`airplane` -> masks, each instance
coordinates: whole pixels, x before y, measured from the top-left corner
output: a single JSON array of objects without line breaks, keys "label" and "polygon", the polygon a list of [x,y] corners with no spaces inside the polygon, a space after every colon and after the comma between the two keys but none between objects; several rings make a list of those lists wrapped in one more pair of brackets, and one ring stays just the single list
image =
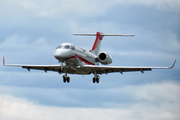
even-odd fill
[{"label": "airplane", "polygon": [[171,67],[135,67],[115,66],[99,66],[99,62],[100,63],[104,65],[108,65],[112,63],[112,58],[108,53],[104,52],[100,52],[101,42],[104,36],[134,36],[136,35],[131,35],[111,34],[106,34],[99,32],[95,33],[97,34],[74,34],[72,35],[91,36],[96,36],[96,37],[95,41],[91,50],[87,50],[70,43],[63,43],[57,46],[53,54],[60,64],[56,65],[27,65],[9,64],[5,64],[5,57],[3,57],[3,65],[6,66],[15,66],[25,68],[29,71],[32,69],[40,70],[44,70],[47,74],[47,71],[54,71],[59,73],[60,74],[64,73],[63,78],[63,82],[65,83],[69,83],[71,78],[67,75],[70,74],[76,74],[85,75],[94,74],[93,81],[93,83],[99,83],[100,76],[99,75],[111,73],[116,72],[123,74],[123,72],[130,72],[139,71],[143,73],[145,72],[143,71],[149,71],[153,69],[170,69],[174,67],[176,60],[176,59]]}]

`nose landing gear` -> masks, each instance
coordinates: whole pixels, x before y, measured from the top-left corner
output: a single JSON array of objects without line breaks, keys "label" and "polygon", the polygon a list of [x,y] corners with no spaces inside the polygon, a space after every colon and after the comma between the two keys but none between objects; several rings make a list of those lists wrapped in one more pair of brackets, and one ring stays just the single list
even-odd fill
[{"label": "nose landing gear", "polygon": [[67,74],[66,72],[64,76],[63,74],[63,82],[66,83],[66,82],[69,83],[70,81],[70,77],[67,76]]}]

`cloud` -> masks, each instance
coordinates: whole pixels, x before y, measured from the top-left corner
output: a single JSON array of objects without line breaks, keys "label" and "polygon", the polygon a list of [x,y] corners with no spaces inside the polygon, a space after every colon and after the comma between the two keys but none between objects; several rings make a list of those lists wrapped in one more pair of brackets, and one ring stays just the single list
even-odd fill
[{"label": "cloud", "polygon": [[[1,3],[10,6],[12,6],[12,8],[5,9],[13,13],[13,10],[17,10],[19,14],[24,14],[24,11],[19,11],[22,10],[22,9],[29,13],[33,16],[36,17],[52,17],[63,18],[65,14],[66,15],[70,15],[69,14],[73,15],[74,14],[80,16],[96,16],[100,14],[105,13],[104,9],[105,9],[110,5],[106,3],[108,2],[107,1],[99,0],[101,1],[89,0],[80,0],[76,1],[70,0],[45,0],[47,1],[41,0],[36,1],[34,0],[30,1],[26,0],[7,0],[9,1],[4,1]],[[104,5],[101,5],[102,4]]]},{"label": "cloud", "polygon": [[126,4],[140,5],[153,7],[154,6],[158,8],[159,9],[165,10],[169,11],[167,10],[174,11],[178,11],[180,10],[179,5],[180,7],[180,2],[177,0],[148,0],[144,1],[138,0],[114,0],[120,4],[124,4],[128,5]]},{"label": "cloud", "polygon": [[[51,17],[60,18],[64,18],[68,19],[68,16],[88,17],[92,17],[99,16],[106,14],[107,11],[118,5],[136,5],[149,6],[153,7],[154,6],[158,8],[159,9],[174,11],[179,11],[180,2],[177,0],[157,0],[159,1],[153,0],[148,0],[144,1],[138,0],[114,0],[110,1],[106,0],[75,0],[77,1],[69,0],[30,0],[32,1],[24,0],[2,0],[1,3],[0,7],[2,8],[0,12],[1,16],[7,16],[8,14],[12,15],[16,13],[16,17],[23,15],[27,16],[38,17],[46,17],[50,18]],[[2,11],[6,11],[5,13]]]},{"label": "cloud", "polygon": [[[46,40],[48,39],[42,38],[44,37],[40,38],[32,39],[32,38],[28,36],[13,35],[8,38],[5,39],[0,45],[0,50],[1,55],[5,56],[8,61],[12,63],[12,62],[15,63],[28,64],[33,64],[33,60],[35,62],[36,60],[36,63],[39,56],[45,57],[44,56],[48,57],[48,56],[52,58],[53,60],[53,51],[55,48],[56,47],[52,45]],[[43,61],[38,61],[42,63],[43,65]],[[34,53],[38,53],[39,54],[34,54]],[[18,55],[18,56],[16,55],[17,53]]]},{"label": "cloud", "polygon": [[63,120],[68,119],[76,120],[81,119],[86,119],[88,120],[93,119],[97,120],[99,119],[103,119],[108,120],[113,118],[114,119],[118,119],[114,117],[116,116],[115,115],[121,116],[119,115],[125,116],[122,114],[126,114],[129,112],[123,111],[120,114],[119,110],[105,109],[95,109],[77,108],[63,108],[53,107],[41,106],[33,104],[33,103],[23,99],[17,98],[10,96],[4,95],[0,95],[0,112],[1,110],[0,119],[3,120],[7,120],[9,119],[14,120],[33,119],[40,120],[59,119]]},{"label": "cloud", "polygon": [[[164,83],[141,85],[135,86],[129,85],[119,88],[106,89],[102,89],[94,91],[90,90],[90,91],[83,91],[87,93],[91,91],[93,94],[101,93],[98,95],[102,96],[104,94],[108,96],[105,98],[99,101],[97,98],[97,105],[103,103],[104,103],[104,108],[99,108],[98,106],[90,108],[82,107],[57,107],[42,105],[37,104],[32,101],[26,99],[0,93],[0,119],[3,120],[12,119],[10,120],[23,119],[38,119],[36,120],[43,119],[75,119],[73,120],[80,119],[105,119],[109,120],[112,119],[116,120],[120,119],[127,119],[131,120],[138,119],[157,119],[155,120],[168,119],[175,120],[180,118],[179,114],[180,106],[180,101],[179,103],[180,95],[180,84],[171,82],[162,82]],[[124,99],[123,98],[122,94],[126,94],[126,96],[131,96],[132,100],[137,102],[130,103],[126,100],[113,102],[107,101],[108,100],[107,97],[120,99]],[[73,102],[79,94],[76,94],[76,96],[71,96],[69,100]],[[60,97],[55,99],[61,100],[63,96],[66,96],[68,99],[67,94],[59,95]],[[91,99],[86,101],[82,100],[77,100],[85,104],[90,103],[87,101],[91,101]],[[48,92],[48,89],[43,89],[46,95],[53,92]],[[9,89],[15,90],[13,87],[5,87]],[[84,92],[84,97],[88,97]],[[73,88],[69,91],[74,92]],[[119,97],[112,96],[113,94]]]},{"label": "cloud", "polygon": [[3,43],[1,44],[0,45],[0,49],[3,49],[8,48],[12,49],[12,48],[17,50],[21,49],[21,50],[26,48],[27,49],[33,49],[37,48],[35,49],[44,50],[49,48],[47,47],[49,47],[46,39],[44,38],[39,38],[35,40],[30,40],[32,39],[26,36],[13,35],[9,37],[10,38],[5,39]]}]

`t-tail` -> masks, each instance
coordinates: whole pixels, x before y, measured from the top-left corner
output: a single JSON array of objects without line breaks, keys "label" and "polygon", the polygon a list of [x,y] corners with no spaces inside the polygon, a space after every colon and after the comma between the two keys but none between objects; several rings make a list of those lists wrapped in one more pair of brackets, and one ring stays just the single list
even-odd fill
[{"label": "t-tail", "polygon": [[91,51],[93,53],[96,55],[98,55],[100,52],[101,42],[104,36],[136,36],[134,35],[129,35],[115,34],[106,34],[99,32],[95,33],[97,34],[72,34],[75,35],[88,36],[96,36],[96,38],[92,48]]}]

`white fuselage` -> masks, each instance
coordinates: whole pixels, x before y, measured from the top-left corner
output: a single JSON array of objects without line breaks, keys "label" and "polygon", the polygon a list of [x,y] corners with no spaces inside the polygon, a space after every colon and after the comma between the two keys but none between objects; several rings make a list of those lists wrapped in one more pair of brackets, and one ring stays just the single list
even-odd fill
[{"label": "white fuselage", "polygon": [[90,51],[84,49],[76,46],[70,43],[63,43],[58,46],[54,52],[54,57],[60,62],[65,62],[67,66],[72,67],[70,68],[77,69],[75,68],[79,67],[83,69],[83,66],[86,65],[99,65],[97,64],[99,63],[94,60],[98,57]]}]

